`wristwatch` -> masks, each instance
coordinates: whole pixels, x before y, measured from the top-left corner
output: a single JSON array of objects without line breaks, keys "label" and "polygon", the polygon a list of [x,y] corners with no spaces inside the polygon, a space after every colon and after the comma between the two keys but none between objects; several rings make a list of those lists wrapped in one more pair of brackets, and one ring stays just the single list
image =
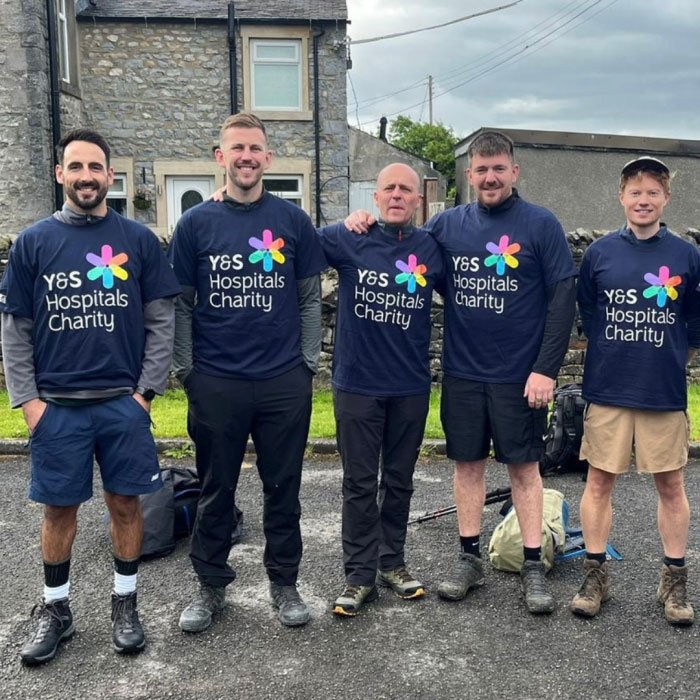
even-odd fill
[{"label": "wristwatch", "polygon": [[136,393],[140,394],[146,401],[150,402],[156,397],[156,392],[152,389],[139,386],[136,389]]}]

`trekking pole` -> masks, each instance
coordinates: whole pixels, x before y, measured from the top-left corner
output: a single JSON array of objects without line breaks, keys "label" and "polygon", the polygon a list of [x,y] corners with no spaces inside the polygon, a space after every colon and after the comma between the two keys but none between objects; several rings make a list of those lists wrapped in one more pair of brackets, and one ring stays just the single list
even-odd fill
[{"label": "trekking pole", "polygon": [[[444,507],[425,514],[409,521],[408,525],[423,523],[432,520],[451,514],[456,513],[457,509],[456,504],[448,507]],[[484,505],[489,505],[498,502],[504,501],[511,496],[511,490],[509,487],[494,490],[486,494]]]}]

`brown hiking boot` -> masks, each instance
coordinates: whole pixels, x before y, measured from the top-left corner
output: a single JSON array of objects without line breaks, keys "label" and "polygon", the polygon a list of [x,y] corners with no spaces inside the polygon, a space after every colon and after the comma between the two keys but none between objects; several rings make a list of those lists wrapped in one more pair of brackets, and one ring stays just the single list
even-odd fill
[{"label": "brown hiking boot", "polygon": [[694,611],[692,606],[687,600],[686,588],[687,576],[687,567],[668,566],[664,564],[662,567],[661,576],[657,592],[657,600],[664,605],[665,618],[670,624],[682,626],[692,624],[694,620]]},{"label": "brown hiking boot", "polygon": [[608,562],[601,563],[593,559],[585,559],[583,565],[585,577],[582,585],[570,604],[571,611],[576,614],[587,617],[594,617],[599,611],[602,603],[610,599],[609,588],[609,581]]}]

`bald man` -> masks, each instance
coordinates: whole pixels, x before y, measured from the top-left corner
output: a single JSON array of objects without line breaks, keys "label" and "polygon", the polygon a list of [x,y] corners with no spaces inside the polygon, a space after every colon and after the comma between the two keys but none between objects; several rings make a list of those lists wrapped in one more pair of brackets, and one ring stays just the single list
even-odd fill
[{"label": "bald man", "polygon": [[[378,598],[377,584],[392,589],[400,598],[411,599],[424,595],[424,586],[407,571],[403,556],[414,469],[422,441],[429,405],[431,377],[429,363],[430,309],[433,286],[442,275],[442,257],[432,237],[410,223],[422,199],[418,174],[405,164],[397,163],[385,167],[378,176],[374,197],[381,219],[369,228],[367,236],[349,236],[343,223],[321,229],[319,235],[328,263],[340,274],[332,380],[338,445],[344,470],[342,532],[346,585],[332,607],[334,614],[356,616],[365,604]],[[381,457],[381,478],[377,484]]]}]

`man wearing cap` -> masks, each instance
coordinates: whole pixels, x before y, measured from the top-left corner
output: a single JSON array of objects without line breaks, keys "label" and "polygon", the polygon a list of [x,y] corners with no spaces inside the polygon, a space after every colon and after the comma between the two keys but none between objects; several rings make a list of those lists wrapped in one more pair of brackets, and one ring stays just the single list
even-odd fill
[{"label": "man wearing cap", "polygon": [[687,626],[694,621],[694,611],[686,596],[687,569],[685,559],[690,510],[684,487],[684,469],[688,454],[689,429],[687,407],[686,361],[700,344],[700,254],[695,246],[670,233],[660,219],[670,198],[670,171],[658,158],[642,157],[625,164],[620,176],[619,198],[627,220],[622,228],[595,241],[584,254],[579,277],[578,302],[588,342],[582,394],[588,402],[580,457],[589,461],[589,471],[581,505],[581,517],[586,550],[583,584],[570,605],[573,613],[592,618],[609,597],[609,572],[605,552],[612,521],[611,499],[617,475],[628,471],[633,447],[638,472],[652,473],[658,495],[658,525],[665,554],[656,598],[663,605],[668,623]]}]

